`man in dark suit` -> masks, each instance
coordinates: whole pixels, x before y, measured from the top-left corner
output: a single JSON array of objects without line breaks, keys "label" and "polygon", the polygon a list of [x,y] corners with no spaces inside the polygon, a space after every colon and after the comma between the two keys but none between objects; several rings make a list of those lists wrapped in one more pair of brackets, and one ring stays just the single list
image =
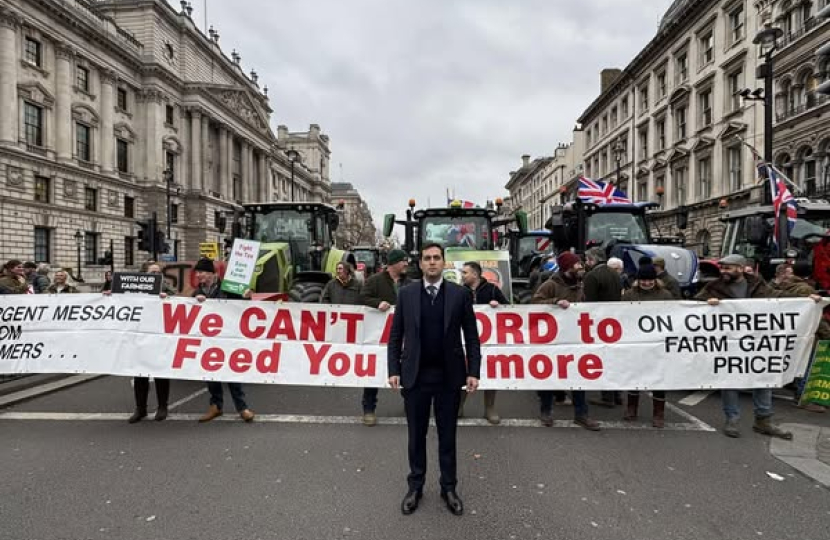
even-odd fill
[{"label": "man in dark suit", "polygon": [[[433,405],[438,433],[441,495],[450,511],[457,516],[463,514],[463,504],[456,492],[456,439],[457,413],[460,399],[459,388],[465,385],[469,394],[478,388],[481,360],[480,345],[471,293],[459,285],[443,280],[444,258],[443,248],[437,244],[427,244],[421,248],[420,264],[424,280],[399,290],[388,347],[388,382],[393,389],[402,388],[408,427],[408,451],[410,472],[407,478],[409,489],[401,504],[402,513],[407,516],[416,510],[422,496],[426,470],[426,438],[429,424],[430,410]],[[463,333],[467,360],[461,338]]]}]

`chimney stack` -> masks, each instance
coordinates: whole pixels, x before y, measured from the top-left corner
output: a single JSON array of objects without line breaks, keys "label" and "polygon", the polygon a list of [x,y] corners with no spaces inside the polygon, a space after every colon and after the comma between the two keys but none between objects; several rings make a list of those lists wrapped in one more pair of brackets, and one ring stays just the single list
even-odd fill
[{"label": "chimney stack", "polygon": [[529,165],[530,161],[530,155],[529,155],[526,154],[521,156],[522,162],[522,167],[526,167]]},{"label": "chimney stack", "polygon": [[614,68],[606,68],[601,71],[601,94],[604,94],[613,83],[618,79],[622,72],[620,69]]}]

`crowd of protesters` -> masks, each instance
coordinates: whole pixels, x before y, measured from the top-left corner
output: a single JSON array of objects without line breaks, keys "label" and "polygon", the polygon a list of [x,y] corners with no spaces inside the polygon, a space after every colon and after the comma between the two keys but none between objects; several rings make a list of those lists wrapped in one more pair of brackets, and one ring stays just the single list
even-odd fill
[{"label": "crowd of protesters", "polygon": [[[682,299],[679,283],[666,270],[663,258],[641,257],[635,276],[623,273],[623,262],[617,258],[607,258],[604,250],[592,247],[583,257],[567,251],[541,262],[531,275],[532,303],[552,305],[564,310],[576,302],[667,301]],[[767,284],[740,255],[729,255],[719,261],[721,277],[705,284],[694,298],[716,306],[723,299],[791,297],[808,297],[820,300],[807,262],[785,263],[778,266],[774,278]],[[335,276],[323,287],[320,303],[347,305],[363,305],[385,312],[395,305],[401,288],[413,282],[407,276],[408,257],[404,251],[396,249],[388,252],[386,269],[362,280],[348,262],[337,263]],[[602,391],[600,399],[588,401],[586,391],[538,391],[541,425],[553,426],[553,405],[573,405],[575,423],[588,430],[599,431],[601,425],[589,415],[589,403],[606,408],[624,407],[622,419],[635,422],[639,414],[640,392],[633,390],[626,392]],[[12,259],[4,264],[0,276],[0,294],[62,294],[79,292],[66,271],[59,269],[49,278],[50,266]],[[497,307],[511,303],[498,286],[487,281],[479,263],[471,261],[462,265],[462,282],[475,304]],[[203,258],[195,264],[194,271],[198,285],[191,295],[199,302],[220,298],[251,299],[251,290],[237,296],[224,292],[212,260]],[[772,424],[772,389],[753,389],[754,432],[787,439],[793,436]],[[730,437],[740,437],[738,390],[721,390],[725,420],[724,433]],[[134,377],[135,409],[128,422],[136,423],[148,416],[149,377]],[[198,421],[208,422],[222,415],[224,402],[222,382],[208,382],[209,409]],[[377,424],[378,388],[364,388],[362,396],[363,424],[371,427]],[[246,402],[242,383],[227,383],[236,411],[245,422],[253,421],[255,415]],[[171,381],[156,378],[157,407],[154,420],[161,421],[167,418]],[[665,427],[666,394],[655,390],[652,394],[652,424],[656,429]],[[485,417],[490,424],[501,423],[495,407],[496,390],[488,390],[484,393]],[[816,333],[816,339],[830,340],[830,324],[823,318]],[[162,274],[162,265],[149,261],[142,266],[142,272]],[[166,281],[162,280],[161,299],[177,294]],[[112,274],[108,271],[101,292],[110,294]],[[457,416],[464,416],[466,392],[462,392]],[[803,408],[815,412],[825,412],[825,407],[807,403]]]}]

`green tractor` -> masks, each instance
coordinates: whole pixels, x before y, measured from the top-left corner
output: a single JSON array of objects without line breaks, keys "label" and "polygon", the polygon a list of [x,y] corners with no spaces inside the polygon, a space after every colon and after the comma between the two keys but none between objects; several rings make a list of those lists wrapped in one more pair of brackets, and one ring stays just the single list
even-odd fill
[{"label": "green tractor", "polygon": [[[495,228],[514,222],[518,223],[521,231],[527,231],[527,218],[525,213],[520,211],[513,217],[499,219],[497,210],[489,208],[463,208],[458,201],[454,201],[447,207],[415,210],[415,201],[411,198],[405,220],[396,220],[394,214],[385,215],[383,235],[390,236],[395,224],[403,225],[405,229],[404,244],[401,248],[411,256],[408,272],[413,279],[420,279],[421,275],[420,268],[417,262],[419,252],[422,246],[428,243],[436,243],[447,249],[461,249],[483,251],[495,250]],[[496,205],[499,209],[502,201],[496,200]]]},{"label": "green tractor", "polygon": [[348,262],[355,266],[354,254],[333,247],[333,234],[339,224],[339,215],[336,208],[327,204],[312,202],[275,202],[277,203],[243,204],[244,211],[234,223],[234,236],[255,240],[261,243],[252,285],[255,293],[286,293],[290,300],[296,302],[314,303],[319,302],[325,284],[334,276],[337,264],[342,261]]},{"label": "green tractor", "polygon": [[373,246],[355,246],[352,249],[357,265],[356,270],[363,273],[363,277],[367,278],[376,273],[381,271],[383,266],[383,257],[380,249]]}]

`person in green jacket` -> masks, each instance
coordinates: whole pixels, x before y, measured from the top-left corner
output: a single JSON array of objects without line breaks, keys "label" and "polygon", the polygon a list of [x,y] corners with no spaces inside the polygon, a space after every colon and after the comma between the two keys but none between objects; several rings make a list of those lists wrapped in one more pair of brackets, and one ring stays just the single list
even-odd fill
[{"label": "person in green jacket", "polygon": [[343,261],[337,264],[335,277],[328,282],[324,288],[319,303],[347,305],[361,305],[361,285],[356,278],[354,274],[354,270],[350,263]]},{"label": "person in green jacket", "polygon": [[[396,304],[398,291],[411,282],[406,275],[408,264],[407,255],[403,250],[393,249],[388,253],[386,269],[369,277],[364,283],[361,292],[362,301],[363,305],[377,309],[383,312],[387,311]],[[377,421],[376,412],[378,388],[364,388],[362,400],[363,414],[363,424],[369,427],[376,425]]]}]

